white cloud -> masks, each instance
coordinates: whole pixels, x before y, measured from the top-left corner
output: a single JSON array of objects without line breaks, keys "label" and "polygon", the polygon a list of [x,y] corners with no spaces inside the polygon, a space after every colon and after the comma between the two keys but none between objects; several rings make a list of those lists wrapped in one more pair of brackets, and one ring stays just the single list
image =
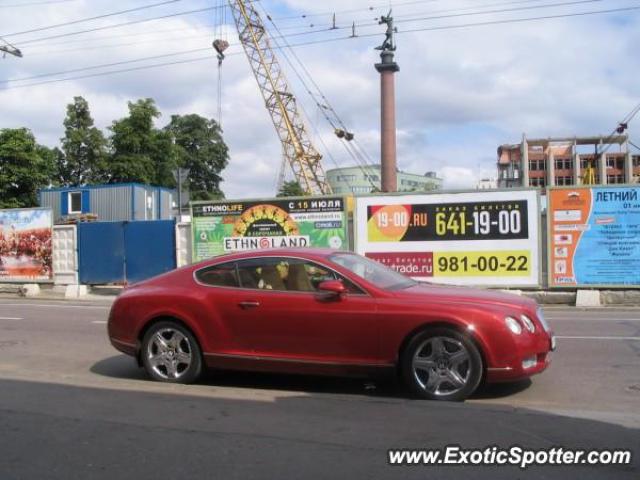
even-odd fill
[{"label": "white cloud", "polygon": [[[467,17],[399,24],[397,59],[402,71],[396,76],[399,167],[419,174],[434,169],[444,179],[446,188],[468,188],[495,171],[495,151],[499,144],[518,141],[523,131],[533,137],[608,134],[620,118],[640,101],[640,89],[636,80],[640,71],[636,50],[640,40],[640,15],[630,12],[616,16],[608,15],[433,32],[401,33],[408,29],[542,14],[543,10],[500,16]],[[171,114],[193,112],[215,118],[217,69],[212,50],[116,66],[112,70],[199,57],[211,52],[211,60],[18,89],[0,90],[0,127],[29,126],[43,144],[56,145],[63,132],[62,123],[66,106],[76,94],[87,96],[98,126],[105,128],[115,119],[126,114],[126,101],[153,96],[164,114],[159,124],[167,123]],[[0,80],[66,70],[199,48],[210,49],[212,12],[196,16],[185,16],[24,46],[25,58],[0,60]],[[281,148],[248,64],[239,46],[233,46],[223,66],[223,130],[232,155],[223,186],[228,197],[271,196],[281,161]],[[372,65],[379,59],[373,47],[381,42],[383,36],[299,47],[296,52],[327,97],[376,162],[379,150],[379,78]],[[381,9],[337,14],[339,25],[370,22],[386,8],[385,3],[359,0],[289,0],[278,2],[265,0],[260,3],[276,18],[297,14],[300,18],[277,20],[284,33],[291,34],[313,22],[318,30],[331,21],[330,11],[344,12],[373,4]],[[96,6],[96,2],[82,1],[45,7],[0,10],[0,30],[2,34],[136,6],[120,0]],[[326,170],[335,166],[328,152],[340,166],[354,163],[340,145],[280,52],[281,61],[311,124],[317,124],[329,152],[313,134],[318,147],[324,153]],[[449,2],[397,3],[394,12],[400,20],[408,15],[428,16],[427,12],[478,5],[460,0]],[[144,12],[95,21],[87,26],[101,25],[211,5],[203,1],[182,2]],[[292,43],[348,35],[342,31],[290,37]],[[59,32],[55,30],[8,38],[19,46],[21,41]],[[598,9],[598,6],[557,8],[544,14]],[[634,143],[640,143],[640,118],[629,129]],[[358,33],[383,32],[383,27],[358,27]],[[119,47],[85,49],[92,46],[114,44]],[[59,31],[72,31],[84,27],[82,23]],[[323,13],[302,20],[301,13]],[[124,36],[146,32],[144,37]],[[235,44],[235,33],[226,35]]]}]

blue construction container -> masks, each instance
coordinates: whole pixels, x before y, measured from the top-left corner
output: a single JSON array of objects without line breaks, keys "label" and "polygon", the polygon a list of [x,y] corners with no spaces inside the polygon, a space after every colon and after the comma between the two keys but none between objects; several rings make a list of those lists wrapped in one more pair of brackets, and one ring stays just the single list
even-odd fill
[{"label": "blue construction container", "polygon": [[59,222],[70,217],[88,214],[97,215],[97,221],[125,221],[168,220],[174,218],[174,199],[178,198],[175,190],[160,187],[134,183],[120,184],[88,185],[79,187],[67,187],[43,189],[39,193],[39,202],[41,207],[52,208],[54,221]]}]

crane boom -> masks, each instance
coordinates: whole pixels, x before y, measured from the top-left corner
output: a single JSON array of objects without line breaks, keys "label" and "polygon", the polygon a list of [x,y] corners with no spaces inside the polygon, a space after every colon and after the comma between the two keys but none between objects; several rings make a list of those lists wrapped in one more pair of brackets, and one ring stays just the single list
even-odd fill
[{"label": "crane boom", "polygon": [[304,190],[312,194],[324,194],[331,193],[330,185],[326,182],[325,174],[321,161],[322,156],[315,148],[311,141],[306,127],[297,105],[296,99],[289,87],[287,81],[271,45],[268,34],[259,14],[249,1],[242,0],[228,0],[232,11],[241,42],[250,64],[265,102],[266,106],[281,142],[285,160],[289,163],[296,179]]}]

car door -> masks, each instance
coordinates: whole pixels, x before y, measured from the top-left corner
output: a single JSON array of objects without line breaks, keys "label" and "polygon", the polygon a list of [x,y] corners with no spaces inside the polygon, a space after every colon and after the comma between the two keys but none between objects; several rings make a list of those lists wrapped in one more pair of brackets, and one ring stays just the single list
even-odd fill
[{"label": "car door", "polygon": [[375,299],[353,286],[350,293],[340,297],[319,291],[317,287],[323,276],[336,279],[338,275],[325,266],[299,258],[283,257],[259,257],[235,262],[242,289],[232,292],[225,310],[225,324],[240,346],[258,356],[265,356],[293,360],[365,364],[376,363],[378,354],[378,325]]}]

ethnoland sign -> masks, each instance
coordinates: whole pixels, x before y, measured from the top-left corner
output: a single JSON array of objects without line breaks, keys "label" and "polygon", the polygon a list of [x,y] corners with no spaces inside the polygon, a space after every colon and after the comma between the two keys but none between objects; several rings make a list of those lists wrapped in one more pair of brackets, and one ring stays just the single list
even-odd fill
[{"label": "ethnoland sign", "polygon": [[257,250],[271,248],[320,247],[336,249],[348,249],[346,201],[341,197],[300,198],[274,199],[213,202],[195,202],[191,203],[192,215],[193,261],[200,261],[214,256],[236,251]]},{"label": "ethnoland sign", "polygon": [[540,244],[539,197],[536,190],[512,190],[506,191],[458,192],[454,193],[357,197],[356,202],[356,251],[418,280],[466,285],[519,286],[535,286],[540,284]]},{"label": "ethnoland sign", "polygon": [[0,210],[0,282],[49,281],[53,278],[52,265],[52,210],[38,208],[36,209],[20,209]]},{"label": "ethnoland sign", "polygon": [[548,270],[549,286],[556,287],[596,286],[640,286],[640,186],[595,186],[589,187],[552,188],[548,190],[549,266]]}]

